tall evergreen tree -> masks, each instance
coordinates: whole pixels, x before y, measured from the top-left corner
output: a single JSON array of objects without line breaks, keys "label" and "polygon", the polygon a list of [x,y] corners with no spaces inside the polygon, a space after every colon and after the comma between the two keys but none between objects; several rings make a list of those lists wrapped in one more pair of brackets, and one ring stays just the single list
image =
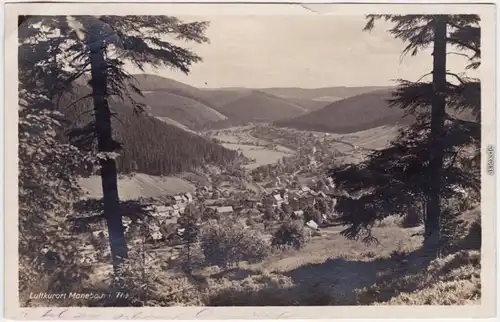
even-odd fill
[{"label": "tall evergreen tree", "polygon": [[[416,117],[416,123],[408,129],[403,129],[389,148],[372,153],[367,160],[357,165],[348,165],[330,172],[338,186],[359,198],[340,196],[336,209],[342,216],[341,221],[349,227],[343,232],[347,237],[355,238],[361,235],[368,240],[372,239],[370,229],[373,222],[392,214],[404,215],[410,210],[425,212],[425,234],[428,238],[440,232],[440,218],[444,203],[460,190],[467,190],[472,199],[479,198],[478,149],[480,134],[479,114],[480,108],[480,88],[478,80],[455,74],[446,69],[447,45],[470,52],[468,68],[478,68],[480,55],[479,44],[479,17],[472,15],[387,15],[383,16],[369,15],[365,30],[373,28],[375,19],[384,19],[395,24],[388,32],[407,43],[403,53],[415,55],[427,47],[433,46],[432,82],[399,80],[399,86],[389,103],[391,107],[401,108]],[[474,117],[464,119],[463,111]]]},{"label": "tall evergreen tree", "polygon": [[[64,64],[55,58],[63,54],[60,39],[47,37],[46,31],[35,27],[41,20],[34,16],[23,24],[19,24],[18,33],[18,94],[19,98],[18,117],[18,138],[19,230],[19,282],[20,300],[25,299],[23,295],[33,290],[34,285],[38,287],[45,286],[41,291],[52,292],[67,292],[85,278],[80,262],[81,257],[76,247],[78,241],[72,236],[66,233],[69,229],[66,220],[74,202],[80,197],[81,191],[76,181],[82,161],[87,156],[68,144],[60,144],[57,133],[62,126],[63,117],[54,106],[53,99],[58,96],[65,84],[73,80],[73,74],[64,69]],[[49,279],[45,285],[41,283],[45,278]]]},{"label": "tall evergreen tree", "polygon": [[89,84],[92,88],[94,121],[76,132],[80,141],[92,142],[96,139],[100,162],[100,172],[102,180],[104,208],[104,213],[108,226],[113,263],[116,268],[128,256],[122,221],[118,208],[119,202],[116,165],[114,158],[121,145],[112,138],[111,119],[116,113],[109,108],[109,100],[115,98],[129,101],[140,111],[143,107],[134,100],[134,94],[142,94],[133,81],[133,76],[124,70],[124,63],[128,62],[143,71],[145,66],[175,68],[187,74],[191,65],[202,60],[199,56],[187,49],[175,45],[175,41],[192,41],[200,43],[209,42],[204,33],[209,23],[199,22],[185,23],[174,17],[162,16],[54,16],[52,17],[37,17],[43,28],[53,30],[53,36],[64,43],[66,64],[75,75],[91,74]]}]

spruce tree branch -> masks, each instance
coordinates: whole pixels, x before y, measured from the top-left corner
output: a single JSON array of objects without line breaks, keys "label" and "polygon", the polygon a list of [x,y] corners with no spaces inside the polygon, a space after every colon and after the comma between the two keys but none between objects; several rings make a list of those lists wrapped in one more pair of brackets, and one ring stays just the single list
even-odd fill
[{"label": "spruce tree branch", "polygon": [[91,70],[86,68],[89,67],[89,63],[88,63],[82,67],[82,70],[76,73],[65,81],[61,88],[62,89],[61,92],[58,93],[56,101],[56,107],[59,108],[60,104],[60,100],[61,100],[64,93],[64,91],[68,85],[69,85],[77,79],[87,72],[91,72],[89,71]]},{"label": "spruce tree branch", "polygon": [[88,94],[86,95],[82,97],[81,97],[67,106],[65,107],[68,109],[74,106],[79,102],[87,98],[88,98],[92,97],[92,94]]},{"label": "spruce tree branch", "polygon": [[429,72],[421,76],[415,83],[419,83],[421,80],[427,76],[432,75],[433,72],[431,72],[433,71]]},{"label": "spruce tree branch", "polygon": [[124,122],[118,117],[118,114],[114,109],[110,108],[111,113],[110,113],[112,118],[115,119],[124,126],[124,128],[126,127]]},{"label": "spruce tree branch", "polygon": [[458,155],[461,150],[461,148],[460,148],[454,153],[453,157],[452,161],[451,161],[449,166],[445,169],[445,172],[449,171],[454,165],[455,162]]},{"label": "spruce tree branch", "polygon": [[456,44],[463,47],[473,51],[477,54],[479,52],[478,48],[475,47],[462,41],[455,37],[447,37],[446,41],[452,43],[452,44]]},{"label": "spruce tree branch", "polygon": [[86,114],[88,114],[94,112],[94,109],[90,109],[88,110],[78,114],[76,117],[76,119],[74,123],[73,121],[73,125],[77,123],[80,119],[80,117]]},{"label": "spruce tree branch", "polygon": [[470,56],[463,53],[455,52],[448,52],[447,55],[457,55],[465,57],[470,60],[471,59],[473,59]]},{"label": "spruce tree branch", "polygon": [[447,23],[449,25],[454,28],[458,29],[462,28],[462,27],[458,25],[454,22],[452,20],[448,20]]},{"label": "spruce tree branch", "polygon": [[463,85],[465,85],[465,83],[460,76],[454,73],[448,72],[446,72],[446,75],[449,75],[454,77]]}]

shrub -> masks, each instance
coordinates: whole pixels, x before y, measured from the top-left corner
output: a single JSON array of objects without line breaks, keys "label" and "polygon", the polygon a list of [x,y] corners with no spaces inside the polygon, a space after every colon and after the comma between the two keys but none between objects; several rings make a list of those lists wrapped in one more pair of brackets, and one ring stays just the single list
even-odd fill
[{"label": "shrub", "polygon": [[250,227],[252,227],[256,225],[258,223],[252,218],[250,217],[246,219],[245,224]]},{"label": "shrub", "polygon": [[187,243],[182,249],[179,255],[179,258],[181,265],[182,270],[187,273],[191,273],[194,269],[202,267],[205,261],[205,257],[201,248],[199,244],[191,244]]},{"label": "shrub", "polygon": [[300,305],[295,297],[293,280],[289,277],[275,274],[265,274],[261,275],[251,275],[241,280],[235,280],[224,278],[216,280],[208,279],[208,288],[209,292],[206,305],[211,306],[259,306]]},{"label": "shrub", "polygon": [[410,228],[417,227],[423,224],[423,218],[422,214],[416,211],[409,211],[402,219],[401,223],[401,227],[404,228]]},{"label": "shrub", "polygon": [[480,209],[478,206],[476,209],[470,210],[463,213],[454,213],[446,208],[443,212],[441,220],[442,250],[446,253],[454,252],[463,249],[481,249],[481,222]]},{"label": "shrub", "polygon": [[311,221],[312,220],[318,224],[319,225],[321,224],[323,220],[322,215],[320,211],[314,208],[309,206],[304,211],[304,221],[307,222]]},{"label": "shrub", "polygon": [[461,251],[444,257],[439,257],[431,261],[426,268],[414,274],[406,274],[403,276],[396,276],[385,284],[376,286],[378,290],[378,294],[388,293],[393,295],[384,299],[378,304],[387,305],[465,305],[480,299],[481,295],[481,284],[480,273],[481,269],[480,260],[480,253],[477,251]]},{"label": "shrub", "polygon": [[274,235],[272,242],[272,246],[285,247],[292,247],[296,249],[302,248],[309,239],[310,237],[303,224],[300,221],[284,222],[278,229]]},{"label": "shrub", "polygon": [[106,302],[101,301],[94,304],[98,306],[134,306],[138,307],[147,306],[201,305],[201,300],[198,295],[199,291],[197,285],[191,282],[188,278],[184,277],[171,278],[166,276],[157,261],[146,263],[145,259],[146,257],[142,250],[130,252],[129,257],[121,267],[119,278],[114,278],[112,272],[110,277],[113,281],[111,287],[112,294],[119,291],[125,296],[118,297],[114,296],[109,297]]},{"label": "shrub", "polygon": [[241,279],[232,279],[225,277],[216,280],[212,279],[207,280],[207,288],[208,292],[205,305],[210,306],[297,306],[330,305],[335,303],[329,288],[319,285],[314,286],[301,284],[295,284],[292,278],[276,273],[261,272],[256,274],[250,274],[246,277]]},{"label": "shrub", "polygon": [[241,261],[257,262],[265,258],[270,254],[271,248],[266,236],[258,231],[246,226],[243,222],[239,221],[235,222],[230,217],[225,220],[219,221],[211,220],[201,229],[201,247],[207,263],[213,265],[217,265],[226,267],[231,266]]},{"label": "shrub", "polygon": [[61,245],[58,247],[64,252],[56,252],[57,248],[50,247],[46,247],[35,259],[30,261],[27,257],[20,256],[18,265],[19,273],[19,301],[20,305],[29,307],[36,306],[70,306],[68,300],[62,299],[31,299],[31,293],[61,293],[78,292],[82,290],[82,285],[88,281],[89,274],[91,270],[91,266],[78,262],[83,256],[73,246],[65,247]]}]

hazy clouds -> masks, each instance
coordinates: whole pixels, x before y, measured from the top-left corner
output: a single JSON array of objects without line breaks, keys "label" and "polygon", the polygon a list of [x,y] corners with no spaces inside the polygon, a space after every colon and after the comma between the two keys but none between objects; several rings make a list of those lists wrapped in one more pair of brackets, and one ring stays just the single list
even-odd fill
[{"label": "hazy clouds", "polygon": [[[430,72],[432,58],[429,51],[414,57],[408,56],[401,60],[402,42],[394,39],[387,32],[388,24],[380,21],[372,32],[362,32],[365,21],[363,16],[330,15],[244,16],[212,15],[214,16],[190,16],[178,17],[186,21],[203,20],[212,22],[206,34],[210,38],[211,44],[188,44],[196,53],[203,57],[203,62],[193,65],[190,76],[170,70],[159,70],[153,73],[199,87],[230,87],[237,86],[257,88],[262,87],[314,87],[380,85],[393,85],[392,79],[400,78],[416,80],[426,73]],[[449,54],[448,69],[462,71],[464,66],[464,57]]]}]

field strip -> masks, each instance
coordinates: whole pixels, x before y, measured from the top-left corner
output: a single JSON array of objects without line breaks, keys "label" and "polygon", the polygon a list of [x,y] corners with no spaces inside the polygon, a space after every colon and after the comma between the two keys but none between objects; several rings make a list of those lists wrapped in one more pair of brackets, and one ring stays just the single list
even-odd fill
[{"label": "field strip", "polygon": [[368,146],[365,146],[374,142],[381,141],[385,139],[386,140],[390,140],[392,135],[390,134],[385,134],[385,135],[378,137],[372,138],[368,140],[362,140],[361,142],[357,142],[357,145],[362,146],[366,148]]}]

